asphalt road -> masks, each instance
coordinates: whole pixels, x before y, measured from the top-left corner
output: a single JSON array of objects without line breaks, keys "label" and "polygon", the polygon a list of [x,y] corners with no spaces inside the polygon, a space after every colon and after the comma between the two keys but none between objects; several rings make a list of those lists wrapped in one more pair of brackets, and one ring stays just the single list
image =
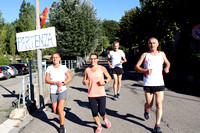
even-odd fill
[{"label": "asphalt road", "polygon": [[[112,124],[112,128],[106,129],[103,121],[101,120],[103,127],[102,133],[148,133],[152,132],[155,122],[155,104],[150,110],[150,118],[147,122],[143,117],[143,113],[145,100],[142,85],[142,74],[138,73],[134,71],[125,71],[122,82],[121,94],[121,98],[116,101],[112,101],[113,94],[112,83],[113,85],[113,80],[105,86],[107,95],[107,115]],[[179,93],[169,88],[167,88],[165,92],[165,96],[163,106],[164,112],[161,123],[161,128],[164,133],[185,133],[200,132],[200,97],[193,96],[185,94]],[[94,132],[96,128],[88,103],[87,90],[87,86],[82,85],[83,72],[84,68],[74,76],[72,82],[68,86],[68,97],[65,106],[66,115],[65,124],[68,133],[90,133]],[[27,116],[19,126],[14,128],[10,133],[18,133],[16,132],[25,133],[54,133],[58,132],[59,126],[59,121],[58,116],[51,112],[51,104],[46,104],[47,110],[41,111],[38,110],[34,112]],[[105,60],[98,63],[102,65],[107,65]]]},{"label": "asphalt road", "polygon": [[[7,79],[0,79],[0,124],[4,122],[7,118],[8,119],[9,112],[5,111],[2,111],[8,109],[12,106],[12,102],[18,99],[19,97],[20,90],[21,86],[22,80],[23,77],[27,77],[30,75],[21,75],[23,76],[18,76],[5,80]],[[35,73],[33,76],[33,81],[35,77],[34,78]]]}]

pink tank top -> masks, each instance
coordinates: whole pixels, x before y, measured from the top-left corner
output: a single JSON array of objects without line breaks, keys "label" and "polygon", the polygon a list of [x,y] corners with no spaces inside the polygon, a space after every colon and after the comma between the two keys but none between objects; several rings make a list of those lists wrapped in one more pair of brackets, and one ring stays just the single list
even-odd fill
[{"label": "pink tank top", "polygon": [[89,67],[86,69],[88,77],[89,82],[88,87],[88,97],[95,97],[106,96],[105,88],[104,86],[100,86],[99,83],[99,81],[104,81],[104,77],[103,73],[102,68],[99,64],[96,70],[97,71],[94,71],[93,73],[92,68]]}]

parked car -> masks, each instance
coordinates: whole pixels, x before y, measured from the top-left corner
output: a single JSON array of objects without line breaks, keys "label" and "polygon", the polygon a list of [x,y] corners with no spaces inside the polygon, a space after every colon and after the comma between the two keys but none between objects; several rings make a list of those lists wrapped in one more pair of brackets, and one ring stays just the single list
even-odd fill
[{"label": "parked car", "polygon": [[0,66],[0,76],[1,80],[3,78],[9,79],[11,76],[12,75],[8,72],[6,67],[4,66]]},{"label": "parked car", "polygon": [[27,74],[29,73],[29,69],[28,66],[24,65],[26,64],[20,63],[18,64],[9,64],[9,66],[14,66],[18,71],[19,76],[20,75]]},{"label": "parked car", "polygon": [[11,67],[14,71],[16,77],[18,74],[18,70],[13,66],[8,66]]},{"label": "parked car", "polygon": [[12,66],[5,65],[1,65],[5,67],[6,67],[7,70],[11,76],[12,77],[14,77],[18,75],[18,72],[16,68],[12,69],[14,68],[11,68],[15,66],[10,67]]}]

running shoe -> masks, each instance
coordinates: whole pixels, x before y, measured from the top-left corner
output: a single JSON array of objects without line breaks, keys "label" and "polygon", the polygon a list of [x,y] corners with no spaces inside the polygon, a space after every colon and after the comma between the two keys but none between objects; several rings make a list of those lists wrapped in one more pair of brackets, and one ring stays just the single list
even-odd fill
[{"label": "running shoe", "polygon": [[117,95],[114,95],[113,100],[117,100]]},{"label": "running shoe", "polygon": [[95,133],[101,133],[102,127],[103,126],[98,126],[96,130],[95,129]]},{"label": "running shoe", "polygon": [[117,98],[120,98],[121,97],[119,93],[117,93]]},{"label": "running shoe", "polygon": [[149,118],[149,108],[147,111],[145,108],[144,115],[144,117],[147,121]]},{"label": "running shoe", "polygon": [[60,132],[58,133],[66,133],[66,129],[63,127],[65,126],[61,127],[60,128]]},{"label": "running shoe", "polygon": [[162,132],[159,125],[155,125],[154,129],[154,133],[162,133]]},{"label": "running shoe", "polygon": [[104,120],[107,128],[111,127],[111,123],[107,118]]}]

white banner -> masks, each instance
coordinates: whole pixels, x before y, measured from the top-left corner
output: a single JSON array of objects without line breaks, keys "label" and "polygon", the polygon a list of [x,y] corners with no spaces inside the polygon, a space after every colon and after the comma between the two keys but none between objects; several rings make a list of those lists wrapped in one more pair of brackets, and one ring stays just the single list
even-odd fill
[{"label": "white banner", "polygon": [[25,51],[39,49],[46,48],[55,47],[57,46],[56,41],[55,27],[50,27],[48,28],[47,28],[36,30],[25,32],[17,33],[16,36],[17,45],[17,49],[20,53],[20,51]]}]

